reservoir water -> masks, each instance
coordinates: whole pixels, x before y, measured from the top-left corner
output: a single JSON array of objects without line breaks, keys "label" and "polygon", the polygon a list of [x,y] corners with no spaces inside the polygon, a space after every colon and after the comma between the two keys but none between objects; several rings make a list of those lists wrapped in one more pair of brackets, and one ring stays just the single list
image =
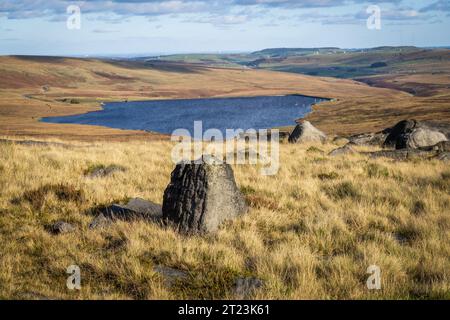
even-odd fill
[{"label": "reservoir water", "polygon": [[311,105],[327,99],[295,95],[286,96],[266,96],[230,98],[186,99],[141,101],[135,102],[119,102],[105,103],[102,110],[77,115],[58,117],[42,118],[43,122],[75,124],[96,125],[121,129],[144,130],[170,134],[175,130],[181,128],[189,130],[192,134],[195,121],[202,121],[203,131],[211,128],[220,129],[225,136],[225,129],[267,129],[275,127],[294,125],[295,120],[303,117],[311,111]]}]

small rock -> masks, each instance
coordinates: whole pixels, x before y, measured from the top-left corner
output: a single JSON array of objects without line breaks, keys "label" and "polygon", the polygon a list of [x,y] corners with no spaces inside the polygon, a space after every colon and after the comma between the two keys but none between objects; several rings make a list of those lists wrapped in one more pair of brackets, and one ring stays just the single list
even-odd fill
[{"label": "small rock", "polygon": [[439,126],[414,120],[403,120],[398,123],[392,128],[384,143],[385,146],[394,147],[397,149],[417,149],[419,148],[433,146],[443,141],[448,141],[446,136],[442,131],[442,126]]},{"label": "small rock", "polygon": [[289,143],[294,143],[315,142],[325,142],[327,138],[325,134],[321,131],[316,128],[309,122],[304,120],[297,125],[291,134],[288,139]]},{"label": "small rock", "polygon": [[193,162],[181,163],[176,166],[171,176],[171,181],[164,193],[163,206],[163,220],[176,226],[179,231],[189,233],[197,233],[212,232],[216,231],[223,222],[237,217],[247,211],[247,206],[243,196],[237,186],[234,177],[233,170],[229,164],[214,164],[203,157],[203,163]]},{"label": "small rock", "polygon": [[106,207],[105,216],[114,219],[125,220],[127,221],[140,219],[151,220],[156,220],[161,219],[162,215],[162,206],[149,201],[144,200],[139,198],[132,199],[125,205],[114,204],[107,209]]},{"label": "small rock", "polygon": [[89,229],[101,229],[109,226],[112,222],[112,220],[107,218],[101,213],[96,217],[94,219],[89,225]]},{"label": "small rock", "polygon": [[335,149],[329,153],[329,156],[338,156],[352,154],[358,153],[351,147],[352,146],[348,144],[344,146],[339,148]]},{"label": "small rock", "polygon": [[367,133],[355,135],[350,137],[349,140],[350,143],[355,145],[362,146],[381,146],[384,142],[387,136],[387,133],[383,132],[379,132],[377,133]]},{"label": "small rock", "polygon": [[72,224],[62,221],[57,221],[59,222],[55,222],[50,228],[51,233],[56,234],[54,235],[70,233],[75,231],[76,229]]},{"label": "small rock", "polygon": [[450,141],[442,141],[433,146],[423,147],[418,148],[423,151],[427,151],[444,152],[450,152]]},{"label": "small rock", "polygon": [[239,299],[249,299],[254,292],[259,289],[263,287],[264,284],[262,280],[257,278],[251,277],[239,277],[241,278],[237,278],[234,284],[233,288],[233,292],[236,298]]},{"label": "small rock", "polygon": [[116,220],[129,221],[139,220],[156,221],[162,219],[162,206],[149,201],[144,200],[139,198],[134,198],[129,201],[126,205],[114,204],[101,210],[99,214],[91,223],[90,228],[94,228],[103,227],[110,224],[111,222]]},{"label": "small rock", "polygon": [[412,149],[417,149],[421,147],[426,147],[433,146],[440,142],[447,141],[446,136],[441,132],[426,128],[415,128],[409,133],[403,135],[397,140],[396,149],[401,149],[405,148]]}]

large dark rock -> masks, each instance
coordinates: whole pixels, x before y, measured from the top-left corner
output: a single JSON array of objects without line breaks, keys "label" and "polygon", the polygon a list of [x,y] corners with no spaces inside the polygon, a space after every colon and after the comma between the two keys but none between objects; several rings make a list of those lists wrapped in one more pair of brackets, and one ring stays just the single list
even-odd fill
[{"label": "large dark rock", "polygon": [[385,146],[390,147],[395,147],[395,149],[417,149],[425,147],[433,146],[442,141],[448,141],[446,136],[439,127],[435,127],[423,122],[419,122],[415,120],[403,120],[396,124],[391,130],[384,143]]},{"label": "large dark rock", "polygon": [[434,151],[440,153],[446,152],[450,152],[450,141],[442,141],[433,146],[423,147],[418,148],[423,151]]},{"label": "large dark rock", "polygon": [[322,143],[326,141],[327,137],[324,133],[313,126],[309,121],[303,121],[298,124],[290,135],[288,139],[289,143],[294,143],[317,142],[322,142]]},{"label": "large dark rock", "polygon": [[171,176],[171,181],[164,193],[163,206],[163,219],[168,223],[175,225],[179,231],[189,233],[196,233],[213,232],[217,230],[223,221],[232,219],[246,212],[247,208],[244,198],[236,184],[231,166],[227,164],[213,164],[209,161],[200,162],[196,161],[193,163],[181,163],[176,166]]}]

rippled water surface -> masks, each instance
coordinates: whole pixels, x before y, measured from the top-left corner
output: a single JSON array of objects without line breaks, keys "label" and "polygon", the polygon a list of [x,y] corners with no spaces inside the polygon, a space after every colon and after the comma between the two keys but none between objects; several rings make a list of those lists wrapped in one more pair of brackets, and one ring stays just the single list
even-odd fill
[{"label": "rippled water surface", "polygon": [[79,115],[45,118],[41,121],[56,123],[61,123],[97,125],[121,129],[145,130],[168,134],[177,129],[183,128],[193,132],[194,121],[203,121],[203,131],[212,128],[220,129],[224,134],[226,129],[242,129],[246,130],[250,128],[258,129],[271,128],[281,126],[293,125],[295,120],[303,117],[311,111],[311,105],[325,100],[324,99],[295,95],[287,96],[267,96],[236,98],[189,99],[171,100],[162,100],[131,102],[122,102],[106,103],[102,110]]}]

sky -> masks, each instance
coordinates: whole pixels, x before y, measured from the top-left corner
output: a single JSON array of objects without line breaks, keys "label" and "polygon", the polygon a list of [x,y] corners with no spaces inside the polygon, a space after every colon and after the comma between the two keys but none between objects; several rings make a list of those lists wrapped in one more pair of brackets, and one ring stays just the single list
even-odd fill
[{"label": "sky", "polygon": [[250,52],[266,48],[283,47],[320,47],[365,48],[388,45],[392,46],[409,45],[424,47],[450,46],[450,0],[387,0],[383,1],[341,0],[123,0],[97,0],[77,1],[55,0],[0,0],[0,55],[20,54],[31,55],[104,56],[138,56],[181,53],[213,53]]}]

